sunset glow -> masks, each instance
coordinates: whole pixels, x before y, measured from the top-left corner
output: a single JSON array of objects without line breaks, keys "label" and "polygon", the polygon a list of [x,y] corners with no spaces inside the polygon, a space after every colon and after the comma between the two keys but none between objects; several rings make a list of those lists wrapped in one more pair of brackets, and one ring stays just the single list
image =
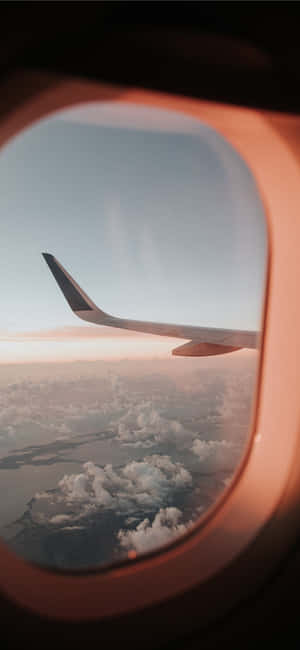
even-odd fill
[{"label": "sunset glow", "polygon": [[95,360],[138,359],[166,358],[171,355],[171,350],[178,345],[178,339],[173,339],[142,335],[118,336],[114,335],[96,336],[88,336],[87,332],[88,328],[83,328],[83,334],[72,336],[60,330],[48,332],[18,334],[14,336],[0,337],[0,363],[57,362],[81,360]]}]

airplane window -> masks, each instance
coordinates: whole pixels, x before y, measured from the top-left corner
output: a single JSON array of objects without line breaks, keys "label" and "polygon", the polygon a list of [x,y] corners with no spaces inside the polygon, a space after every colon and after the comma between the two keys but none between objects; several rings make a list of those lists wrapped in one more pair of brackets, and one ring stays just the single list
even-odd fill
[{"label": "airplane window", "polygon": [[180,113],[117,102],[92,103],[75,106],[39,121],[9,142],[0,153],[1,276],[0,371],[0,490],[0,534],[10,547],[29,561],[53,568],[72,569],[100,567],[159,548],[191,529],[225,491],[242,462],[251,437],[251,419],[258,364],[267,259],[267,240],[264,210],[252,173],[232,146],[211,127]]}]

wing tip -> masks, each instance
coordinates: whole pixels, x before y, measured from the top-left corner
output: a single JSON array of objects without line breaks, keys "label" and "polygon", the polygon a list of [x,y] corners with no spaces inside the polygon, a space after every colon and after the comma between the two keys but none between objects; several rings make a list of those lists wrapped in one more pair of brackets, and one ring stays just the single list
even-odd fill
[{"label": "wing tip", "polygon": [[55,259],[53,255],[50,253],[46,252],[42,252],[41,254],[44,258],[47,261],[51,259]]},{"label": "wing tip", "polygon": [[96,307],[75,281],[52,254],[46,252],[42,252],[42,256],[43,256],[59,287],[73,312],[82,311],[93,311]]}]

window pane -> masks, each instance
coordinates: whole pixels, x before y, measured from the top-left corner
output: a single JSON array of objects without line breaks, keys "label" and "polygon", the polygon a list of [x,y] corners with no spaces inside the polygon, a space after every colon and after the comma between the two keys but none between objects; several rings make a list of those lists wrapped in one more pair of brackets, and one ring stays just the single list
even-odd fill
[{"label": "window pane", "polygon": [[[0,503],[0,534],[16,552],[34,563],[68,569],[102,566],[161,546],[188,531],[225,490],[243,457],[250,437],[251,413],[256,377],[265,283],[267,240],[263,208],[253,177],[243,160],[219,134],[199,121],[177,113],[115,102],[83,104],[36,123],[2,149],[0,157],[0,210],[2,282],[1,291],[2,304],[0,350],[0,489],[7,497]],[[57,267],[53,272],[65,292],[72,291],[74,314],[40,253],[52,253],[102,311],[127,320],[97,325],[87,321],[93,311]]]}]

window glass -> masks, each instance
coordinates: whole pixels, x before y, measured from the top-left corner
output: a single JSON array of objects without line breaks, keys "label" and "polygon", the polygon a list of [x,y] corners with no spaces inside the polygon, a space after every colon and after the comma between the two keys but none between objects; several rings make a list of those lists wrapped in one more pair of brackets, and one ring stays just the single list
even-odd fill
[{"label": "window glass", "polygon": [[[0,485],[0,534],[10,547],[29,561],[64,570],[102,566],[158,548],[189,530],[227,488],[243,457],[249,440],[264,298],[267,246],[264,210],[252,175],[242,159],[226,140],[206,124],[178,113],[116,102],[84,104],[55,114],[33,125],[3,148],[0,155],[1,309],[0,336]],[[97,325],[81,318],[95,313],[70,280],[62,279],[62,268],[48,265],[41,252],[53,255],[97,306],[120,320]],[[75,315],[60,289],[72,292]],[[170,325],[149,332],[149,322]]]}]

